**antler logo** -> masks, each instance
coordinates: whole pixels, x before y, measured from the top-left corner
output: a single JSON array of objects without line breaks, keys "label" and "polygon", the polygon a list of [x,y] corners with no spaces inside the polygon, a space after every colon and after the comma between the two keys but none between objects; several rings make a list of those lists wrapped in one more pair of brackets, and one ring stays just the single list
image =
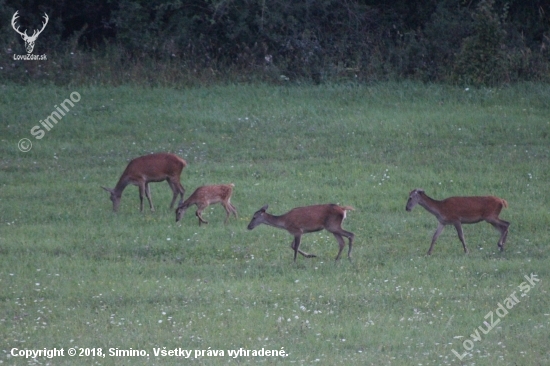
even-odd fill
[{"label": "antler logo", "polygon": [[11,24],[14,30],[19,34],[20,34],[25,43],[25,47],[28,54],[31,54],[33,51],[36,39],[43,31],[47,24],[49,19],[46,12],[44,16],[45,21],[44,21],[40,30],[34,30],[32,36],[27,36],[26,30],[23,32],[19,31],[19,26],[16,27],[16,21],[18,17],[18,11],[16,11],[12,18]]}]

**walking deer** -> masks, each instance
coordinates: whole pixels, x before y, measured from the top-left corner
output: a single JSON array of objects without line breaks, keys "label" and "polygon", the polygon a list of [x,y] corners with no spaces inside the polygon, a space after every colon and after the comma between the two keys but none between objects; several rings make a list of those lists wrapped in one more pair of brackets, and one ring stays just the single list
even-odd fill
[{"label": "walking deer", "polygon": [[157,153],[138,157],[130,161],[120,178],[114,189],[103,187],[102,188],[110,193],[110,198],[113,203],[113,211],[117,212],[119,207],[122,193],[128,184],[137,185],[139,189],[140,205],[140,211],[143,211],[143,194],[148,198],[151,211],[154,211],[149,185],[150,182],[158,182],[167,181],[173,193],[173,198],[169,207],[172,208],[178,196],[181,195],[180,201],[182,203],[185,191],[180,182],[180,176],[182,171],[187,165],[185,160],[173,154],[167,153]]},{"label": "walking deer", "polygon": [[338,254],[335,259],[338,260],[345,245],[343,237],[348,238],[349,242],[348,258],[351,259],[352,244],[354,238],[354,234],[341,228],[341,225],[346,216],[346,212],[354,209],[348,206],[341,206],[334,204],[323,204],[296,208],[280,216],[272,215],[266,212],[268,205],[255,212],[248,226],[248,230],[253,230],[257,225],[264,224],[286,230],[295,237],[290,247],[294,250],[294,260],[296,262],[297,252],[307,258],[316,257],[315,255],[306,253],[299,249],[302,235],[306,233],[315,232],[325,229],[333,234],[338,242],[339,246]]},{"label": "walking deer", "polygon": [[454,225],[464,249],[465,253],[469,253],[465,243],[461,224],[471,224],[485,221],[489,223],[498,230],[501,234],[498,244],[499,249],[503,251],[510,223],[498,217],[503,207],[508,207],[507,202],[503,199],[493,196],[455,197],[450,197],[441,201],[435,200],[426,195],[423,189],[415,189],[409,193],[408,201],[406,205],[406,210],[411,211],[415,205],[419,204],[436,217],[439,222],[437,229],[433,236],[431,244],[427,254],[431,254],[436,241],[446,225]]},{"label": "walking deer", "polygon": [[224,208],[226,212],[226,218],[223,224],[227,224],[229,218],[231,213],[237,218],[237,211],[230,201],[234,184],[232,183],[225,185],[216,185],[202,186],[198,188],[183,202],[179,204],[176,210],[176,222],[180,221],[188,208],[193,205],[197,206],[196,216],[198,217],[199,222],[199,226],[203,223],[208,224],[208,222],[202,218],[202,214],[203,210],[210,205],[220,203]]}]

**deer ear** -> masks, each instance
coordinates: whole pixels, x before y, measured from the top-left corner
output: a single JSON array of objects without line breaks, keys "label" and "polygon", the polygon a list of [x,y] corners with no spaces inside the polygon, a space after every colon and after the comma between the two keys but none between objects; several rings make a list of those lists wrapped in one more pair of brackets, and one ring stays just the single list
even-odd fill
[{"label": "deer ear", "polygon": [[260,210],[260,211],[264,212],[268,209],[268,205],[267,204],[263,206]]}]

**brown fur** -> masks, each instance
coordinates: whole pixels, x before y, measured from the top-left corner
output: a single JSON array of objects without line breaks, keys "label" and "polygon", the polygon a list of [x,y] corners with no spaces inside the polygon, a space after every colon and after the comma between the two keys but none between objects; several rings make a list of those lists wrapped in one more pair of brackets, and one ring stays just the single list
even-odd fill
[{"label": "brown fur", "polygon": [[255,213],[247,228],[251,230],[260,224],[264,224],[287,230],[294,238],[291,248],[294,250],[294,262],[298,253],[306,257],[315,257],[315,255],[306,253],[299,249],[302,234],[319,231],[325,229],[333,234],[337,240],[339,245],[339,251],[336,260],[338,260],[345,245],[343,237],[347,237],[349,241],[348,259],[351,258],[351,253],[354,234],[341,228],[342,222],[346,216],[346,211],[353,210],[351,206],[341,206],[333,204],[323,204],[310,206],[294,208],[285,214],[280,216],[271,215],[266,212],[268,205],[263,207]]},{"label": "brown fur", "polygon": [[224,208],[226,212],[226,218],[224,223],[227,224],[229,217],[232,212],[235,217],[237,217],[237,211],[230,201],[234,185],[233,183],[225,185],[218,185],[202,186],[198,188],[183,202],[179,204],[176,210],[176,222],[178,222],[183,216],[188,208],[193,205],[197,206],[196,216],[199,218],[199,226],[203,223],[207,224],[208,222],[202,218],[202,214],[203,210],[210,205],[220,203]]},{"label": "brown fur", "polygon": [[119,206],[122,193],[126,186],[130,184],[138,186],[139,190],[140,204],[140,211],[143,211],[143,196],[145,193],[150,205],[151,211],[154,211],[148,184],[151,182],[160,182],[166,180],[173,192],[173,198],[169,207],[172,208],[176,200],[178,195],[181,195],[180,203],[183,199],[185,190],[180,181],[180,176],[182,171],[187,165],[186,161],[176,155],[168,153],[157,153],[146,155],[133,159],[127,166],[114,189],[102,187],[111,194],[110,198],[113,203],[113,211],[117,211]]},{"label": "brown fur", "polygon": [[502,233],[497,245],[502,252],[508,232],[509,222],[500,219],[499,215],[503,207],[508,207],[508,203],[503,199],[493,196],[450,197],[440,201],[431,198],[425,194],[424,190],[420,189],[416,189],[410,192],[406,208],[410,212],[417,203],[435,216],[439,222],[439,226],[434,234],[430,247],[427,254],[430,255],[433,249],[436,240],[443,230],[444,226],[449,225],[454,225],[457,231],[459,238],[462,242],[465,253],[469,252],[466,246],[464,238],[461,224],[471,224],[486,221]]}]

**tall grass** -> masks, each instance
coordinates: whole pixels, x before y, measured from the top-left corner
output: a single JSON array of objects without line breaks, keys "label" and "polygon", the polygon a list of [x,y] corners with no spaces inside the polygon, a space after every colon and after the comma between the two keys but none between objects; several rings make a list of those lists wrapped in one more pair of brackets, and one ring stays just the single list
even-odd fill
[{"label": "tall grass", "polygon": [[[225,350],[225,356],[194,358],[195,364],[266,363],[386,365],[495,364],[541,365],[549,362],[548,231],[548,179],[550,90],[547,85],[525,84],[503,89],[469,89],[409,83],[305,86],[229,85],[184,89],[122,87],[23,87],[5,84],[0,95],[0,140],[0,336],[3,340],[0,362],[19,365],[29,360],[11,357],[10,350],[62,347],[144,349],[150,357],[104,357],[37,359],[48,364],[183,364],[182,357],[155,357],[152,349]],[[211,223],[200,227],[191,213],[176,225],[174,212],[167,209],[172,195],[166,183],[150,184],[157,211],[140,213],[137,187],[126,188],[118,215],[111,213],[112,204],[100,186],[113,186],[130,158],[156,151],[172,151],[189,162],[181,177],[188,196],[200,184],[235,183],[232,201],[240,213],[223,226],[224,212],[220,206],[211,206],[203,214]],[[454,195],[498,195],[511,205],[500,217],[512,223],[504,253],[497,251],[498,233],[486,224],[465,226],[465,238],[471,253],[466,256],[452,227],[442,233],[431,257],[424,256],[437,223],[433,216],[418,207],[410,214],[404,210],[408,192],[419,186],[436,199]],[[342,226],[356,235],[352,261],[333,262],[338,248],[335,240],[327,231],[303,236],[303,249],[319,257],[292,262],[289,233],[269,227],[245,230],[253,212],[268,202],[270,213],[281,214],[295,206],[330,202],[355,206]],[[463,344],[496,308],[533,272],[542,280],[488,333],[483,335],[461,362],[452,352],[465,353]],[[39,141],[29,131],[75,90],[82,99]],[[227,357],[227,349],[284,349],[289,357]],[[27,154],[16,149],[20,138],[29,138],[34,145]]]}]

